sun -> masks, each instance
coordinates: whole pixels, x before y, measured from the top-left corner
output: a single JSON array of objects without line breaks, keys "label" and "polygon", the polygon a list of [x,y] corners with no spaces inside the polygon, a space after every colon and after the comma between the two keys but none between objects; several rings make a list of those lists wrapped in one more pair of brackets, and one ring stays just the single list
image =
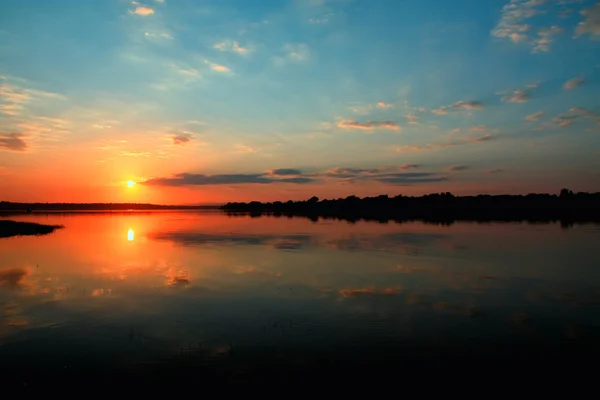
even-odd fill
[{"label": "sun", "polygon": [[130,180],[131,181],[127,181],[127,186],[131,188],[131,187],[135,186],[136,183],[135,182]]}]

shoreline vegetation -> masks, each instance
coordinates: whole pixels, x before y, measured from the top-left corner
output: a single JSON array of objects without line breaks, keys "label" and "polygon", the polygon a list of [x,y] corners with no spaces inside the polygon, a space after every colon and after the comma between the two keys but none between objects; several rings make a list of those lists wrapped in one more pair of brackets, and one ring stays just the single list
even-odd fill
[{"label": "shoreline vegetation", "polygon": [[33,236],[46,235],[54,232],[55,230],[63,228],[63,226],[57,225],[49,225],[27,222],[23,222],[8,220],[0,220],[0,238],[6,238],[16,236]]},{"label": "shoreline vegetation", "polygon": [[533,193],[525,195],[492,195],[456,196],[448,192],[430,194],[416,197],[399,195],[392,197],[385,195],[361,198],[354,196],[330,200],[321,200],[315,196],[306,201],[244,202],[230,202],[223,205],[160,205],[144,203],[23,203],[0,201],[0,215],[6,215],[37,212],[113,212],[179,210],[221,210],[231,217],[237,215],[304,217],[316,221],[320,219],[337,219],[351,222],[360,220],[386,222],[390,221],[401,222],[416,220],[444,224],[456,221],[514,221],[545,222],[560,221],[566,224],[578,222],[600,222],[600,192],[594,193],[581,192],[575,193],[567,189],[562,189],[559,194]]},{"label": "shoreline vegetation", "polygon": [[306,201],[231,203],[225,204],[222,208],[227,214],[232,216],[249,214],[253,216],[269,215],[274,216],[301,216],[316,221],[323,219],[338,219],[350,221],[369,220],[382,222],[393,221],[400,222],[414,220],[437,223],[450,223],[463,220],[484,221],[518,221],[541,222],[560,221],[567,225],[577,222],[600,222],[600,193],[574,193],[567,189],[562,189],[558,195],[545,194],[455,196],[447,192],[414,197],[400,195],[393,197],[385,195],[361,198],[354,196],[332,200],[319,200],[316,196]]}]

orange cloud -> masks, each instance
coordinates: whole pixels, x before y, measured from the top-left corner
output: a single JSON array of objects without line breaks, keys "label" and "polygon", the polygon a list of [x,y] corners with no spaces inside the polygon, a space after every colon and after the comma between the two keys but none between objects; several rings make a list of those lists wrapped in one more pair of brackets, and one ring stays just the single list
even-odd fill
[{"label": "orange cloud", "polygon": [[573,78],[564,83],[563,88],[567,90],[573,89],[578,87],[584,84],[585,81],[581,78]]},{"label": "orange cloud", "polygon": [[355,120],[347,120],[338,122],[337,127],[344,129],[354,129],[365,130],[370,131],[378,129],[383,129],[397,131],[401,129],[401,126],[394,122],[390,121],[369,121],[362,123]]},{"label": "orange cloud", "polygon": [[132,14],[134,14],[142,16],[148,16],[154,14],[154,10],[152,8],[145,6],[143,6],[139,5],[141,6],[137,6],[134,11],[131,11]]}]

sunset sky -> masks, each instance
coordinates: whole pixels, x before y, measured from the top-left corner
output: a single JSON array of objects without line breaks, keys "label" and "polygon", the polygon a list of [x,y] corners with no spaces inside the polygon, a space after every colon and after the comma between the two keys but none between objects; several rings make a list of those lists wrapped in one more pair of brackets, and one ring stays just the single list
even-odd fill
[{"label": "sunset sky", "polygon": [[0,5],[0,200],[59,202],[143,202],[181,204],[258,200],[263,201],[391,194],[417,195],[448,190],[456,194],[553,192],[567,187],[575,191],[600,191],[600,2],[593,0],[150,0],[139,2],[118,0],[1,0]]}]

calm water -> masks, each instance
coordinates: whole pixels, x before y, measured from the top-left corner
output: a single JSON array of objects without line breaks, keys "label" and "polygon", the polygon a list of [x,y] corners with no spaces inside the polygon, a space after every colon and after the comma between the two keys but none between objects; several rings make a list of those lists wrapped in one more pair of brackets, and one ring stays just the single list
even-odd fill
[{"label": "calm water", "polygon": [[312,222],[303,218],[229,217],[216,212],[164,212],[147,214],[86,214],[18,216],[14,220],[61,224],[66,227],[47,236],[0,239],[0,367],[3,372],[35,381],[35,374],[62,376],[90,371],[150,372],[162,369],[171,371],[198,370],[242,380],[283,370],[306,371],[327,368],[332,372],[349,366],[390,370],[415,364],[472,359],[493,363],[510,352],[522,360],[525,354],[563,360],[571,356],[597,356],[600,322],[600,226],[579,224],[567,230],[555,225],[457,223],[447,227],[422,223]]}]

